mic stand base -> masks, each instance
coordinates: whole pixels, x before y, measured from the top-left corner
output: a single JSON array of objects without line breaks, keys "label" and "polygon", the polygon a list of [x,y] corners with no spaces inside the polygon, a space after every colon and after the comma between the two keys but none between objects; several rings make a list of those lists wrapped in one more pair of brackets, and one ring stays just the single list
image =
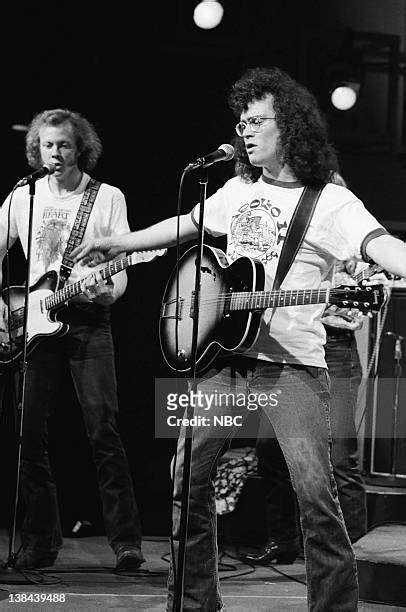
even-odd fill
[{"label": "mic stand base", "polygon": [[[36,571],[34,570],[20,570],[15,567],[15,565],[10,565],[8,560],[0,569],[0,584],[14,585],[17,584],[33,584],[33,580],[31,580],[25,575],[27,572]],[[0,598],[1,600],[1,594]],[[1,588],[0,592],[1,593]]]}]

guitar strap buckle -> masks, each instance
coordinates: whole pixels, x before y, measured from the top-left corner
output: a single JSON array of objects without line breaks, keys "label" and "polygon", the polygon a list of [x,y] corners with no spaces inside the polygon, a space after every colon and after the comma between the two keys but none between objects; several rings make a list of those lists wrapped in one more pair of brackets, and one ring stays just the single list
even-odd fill
[{"label": "guitar strap buckle", "polygon": [[70,276],[72,269],[72,267],[67,266],[63,264],[61,264],[60,269],[60,276],[61,276],[66,279],[67,278]]},{"label": "guitar strap buckle", "polygon": [[72,268],[72,267],[67,266],[63,264],[62,263],[60,267],[59,278],[58,289],[64,288],[63,287],[71,274]]}]

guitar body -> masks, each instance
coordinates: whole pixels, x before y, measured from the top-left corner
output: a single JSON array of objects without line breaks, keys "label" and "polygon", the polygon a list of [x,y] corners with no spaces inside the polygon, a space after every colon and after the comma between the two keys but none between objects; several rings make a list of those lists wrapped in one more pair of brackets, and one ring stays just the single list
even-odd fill
[{"label": "guitar body", "polygon": [[[64,335],[70,329],[67,324],[54,320],[44,306],[44,300],[55,292],[58,284],[58,274],[54,271],[50,271],[45,274],[29,289],[29,312],[27,324],[27,352],[31,351],[43,337]],[[10,309],[13,314],[11,319],[12,337],[11,343],[7,333],[2,332],[0,339],[0,364],[7,364],[20,357],[23,349],[23,319],[25,292],[25,286],[13,286],[3,290],[2,295],[5,302],[10,305]]]},{"label": "guitar body", "polygon": [[[196,369],[201,370],[208,366],[223,348],[228,351],[243,351],[250,347],[256,339],[262,312],[242,310],[233,312],[231,317],[228,308],[231,292],[263,291],[265,275],[263,264],[248,257],[241,257],[229,265],[224,253],[219,249],[204,245],[201,266],[201,281],[197,344]],[[196,260],[198,253],[198,247],[191,247],[179,260],[179,287],[177,295],[177,272],[175,267],[168,281],[162,301],[159,330],[162,353],[169,366],[176,371],[186,373],[191,372],[193,367],[192,340],[194,313],[194,296]]]}]

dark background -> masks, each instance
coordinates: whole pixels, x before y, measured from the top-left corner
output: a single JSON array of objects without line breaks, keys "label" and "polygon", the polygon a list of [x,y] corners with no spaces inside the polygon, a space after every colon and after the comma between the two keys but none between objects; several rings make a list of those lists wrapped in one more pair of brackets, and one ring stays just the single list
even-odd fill
[{"label": "dark background", "polygon": [[[77,2],[9,3],[2,11],[2,34],[0,38],[2,96],[0,131],[3,154],[0,187],[4,199],[17,179],[29,172],[24,155],[24,132],[11,129],[14,124],[26,125],[37,111],[62,106],[81,112],[95,125],[105,148],[94,176],[121,188],[126,196],[131,229],[138,229],[175,214],[180,176],[185,164],[233,139],[235,121],[226,104],[228,88],[247,66],[277,64],[310,88],[317,96],[329,122],[332,139],[339,151],[343,175],[374,215],[396,234],[406,229],[405,203],[406,183],[403,112],[404,48],[406,9],[404,0],[328,0],[320,1],[222,0],[225,12],[221,25],[205,32],[194,25],[192,17],[194,2],[187,0],[151,3],[107,3]],[[127,294],[113,308],[122,432],[131,467],[146,534],[168,534],[170,498],[169,464],[175,442],[154,438],[154,380],[172,375],[161,354],[158,335],[159,308],[166,282],[175,262],[175,253],[170,251],[164,259],[130,268]],[[58,476],[62,515],[66,529],[79,517],[101,522],[94,473],[88,454],[82,424],[74,399],[61,388],[61,401],[51,428],[55,438],[51,450]],[[328,97],[329,84],[337,68],[349,67],[363,79],[359,105],[346,113],[332,109]],[[7,492],[1,501],[0,519],[5,525],[11,504],[9,485],[13,478],[12,435],[0,448],[3,489]],[[231,164],[216,164],[209,172],[208,195],[233,173]],[[194,176],[187,176],[182,208],[188,211],[198,199],[198,185]],[[12,274],[14,282],[23,281],[24,271],[20,248],[12,248]]]}]

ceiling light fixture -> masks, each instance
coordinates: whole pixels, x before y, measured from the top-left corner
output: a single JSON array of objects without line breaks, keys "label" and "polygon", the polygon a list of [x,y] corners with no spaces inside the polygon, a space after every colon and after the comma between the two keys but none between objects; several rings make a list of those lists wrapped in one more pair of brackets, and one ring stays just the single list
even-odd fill
[{"label": "ceiling light fixture", "polygon": [[331,89],[330,99],[333,106],[339,110],[345,111],[354,107],[358,99],[360,88],[360,83],[353,81],[343,81],[337,82]]},{"label": "ceiling light fixture", "polygon": [[223,6],[216,0],[202,0],[195,8],[193,16],[194,21],[197,26],[203,29],[212,29],[218,26],[223,17],[224,11]]}]

